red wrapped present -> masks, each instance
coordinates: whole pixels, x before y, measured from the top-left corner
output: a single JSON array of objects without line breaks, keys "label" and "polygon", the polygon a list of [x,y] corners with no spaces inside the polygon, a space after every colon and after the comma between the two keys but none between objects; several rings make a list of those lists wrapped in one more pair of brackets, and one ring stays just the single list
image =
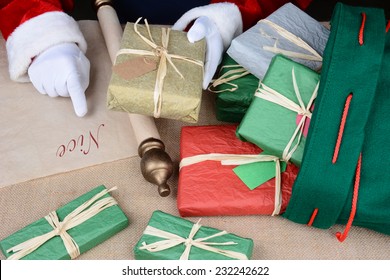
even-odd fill
[{"label": "red wrapped present", "polygon": [[195,216],[242,215],[269,215],[279,214],[284,212],[291,196],[292,187],[299,169],[291,163],[287,164],[284,172],[279,171],[279,176],[272,178],[252,190],[239,178],[233,170],[238,165],[224,165],[220,159],[225,154],[227,159],[235,156],[256,157],[263,151],[253,144],[239,140],[235,134],[237,125],[217,125],[213,126],[184,126],[181,131],[180,150],[181,159],[179,176],[177,204],[179,212],[182,217]]}]

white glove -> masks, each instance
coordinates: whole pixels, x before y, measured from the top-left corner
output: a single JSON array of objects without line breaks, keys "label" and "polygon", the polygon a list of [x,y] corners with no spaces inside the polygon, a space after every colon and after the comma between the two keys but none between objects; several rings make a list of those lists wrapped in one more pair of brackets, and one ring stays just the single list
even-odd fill
[{"label": "white glove", "polygon": [[35,58],[28,69],[28,74],[31,81],[35,88],[42,94],[46,94],[52,97],[70,97],[73,104],[74,110],[77,116],[82,117],[88,112],[86,100],[85,91],[89,84],[89,79],[90,63],[83,53],[75,43],[63,43],[49,48]]},{"label": "white glove", "polygon": [[195,42],[204,38],[206,41],[206,52],[205,67],[203,85],[203,89],[207,88],[215,73],[220,62],[221,62],[223,53],[229,46],[233,38],[241,33],[242,33],[242,23],[241,14],[237,6],[231,3],[216,3],[203,6],[192,9],[184,14],[173,26],[172,29],[179,30],[184,30],[191,21],[195,20],[193,25],[187,33],[187,37],[190,42]]},{"label": "white glove", "polygon": [[188,31],[187,36],[189,42],[193,43],[202,39],[205,38],[206,42],[206,52],[205,63],[204,68],[203,89],[207,89],[207,88],[215,73],[218,66],[221,61],[224,50],[222,39],[217,27],[209,18],[205,16],[200,16],[194,23],[190,30]]}]

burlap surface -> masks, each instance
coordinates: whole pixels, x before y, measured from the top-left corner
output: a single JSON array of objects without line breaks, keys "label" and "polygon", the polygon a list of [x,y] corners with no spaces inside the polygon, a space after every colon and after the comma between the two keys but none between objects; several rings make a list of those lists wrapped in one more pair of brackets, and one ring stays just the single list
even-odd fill
[{"label": "burlap surface", "polygon": [[[156,123],[167,150],[175,163],[175,172],[169,181],[173,191],[169,197],[163,198],[158,195],[156,186],[147,182],[141,174],[139,165],[141,160],[137,157],[129,158],[34,180],[6,187],[0,189],[0,240],[97,186],[103,184],[108,188],[118,185],[119,189],[112,194],[128,217],[130,221],[129,227],[100,245],[81,255],[78,259],[104,259],[108,260],[115,259],[125,260],[134,259],[133,248],[142,234],[153,211],[158,209],[174,215],[179,215],[176,206],[176,193],[177,189],[180,127],[187,124],[179,121],[159,119]],[[280,259],[296,260],[341,259],[390,259],[390,237],[364,228],[353,227],[346,241],[341,243],[336,240],[335,233],[343,230],[344,226],[336,226],[328,230],[321,230],[293,223],[281,217],[255,216],[244,216],[242,217],[203,217],[201,224],[218,228],[245,237],[253,238],[255,244],[254,248],[253,259],[267,259],[271,260]],[[214,96],[210,93],[204,92],[199,123],[196,125],[211,124],[222,124],[215,119]],[[195,222],[199,218],[188,218]],[[4,255],[0,254],[0,259],[4,259]]]}]

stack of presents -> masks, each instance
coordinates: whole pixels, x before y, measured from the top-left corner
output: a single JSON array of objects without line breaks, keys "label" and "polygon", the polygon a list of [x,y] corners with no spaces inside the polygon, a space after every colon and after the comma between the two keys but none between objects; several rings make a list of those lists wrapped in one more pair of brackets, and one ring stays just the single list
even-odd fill
[{"label": "stack of presents", "polygon": [[[108,90],[108,108],[193,123],[182,127],[180,143],[180,165],[177,198],[178,217],[159,211],[154,212],[143,234],[134,248],[135,259],[251,259],[254,240],[186,220],[187,217],[258,215],[280,215],[292,221],[320,228],[328,228],[335,224],[345,224],[344,231],[336,235],[341,242],[346,238],[353,224],[390,235],[390,173],[384,171],[390,160],[390,129],[389,112],[390,62],[390,25],[386,23],[383,10],[336,4],[329,29],[290,3],[285,5],[234,39],[224,55],[220,70],[209,88],[210,94],[216,94],[216,118],[226,123],[222,125],[197,126],[202,93],[203,62],[205,50],[205,42],[190,44],[183,32],[137,23],[127,24]],[[8,258],[27,259],[67,259],[74,258],[128,226],[127,218],[111,195],[112,191],[100,186],[1,241],[0,248]],[[153,45],[169,46],[164,62],[156,60],[154,52],[160,50]],[[140,65],[133,74],[123,70],[136,64]]]}]

